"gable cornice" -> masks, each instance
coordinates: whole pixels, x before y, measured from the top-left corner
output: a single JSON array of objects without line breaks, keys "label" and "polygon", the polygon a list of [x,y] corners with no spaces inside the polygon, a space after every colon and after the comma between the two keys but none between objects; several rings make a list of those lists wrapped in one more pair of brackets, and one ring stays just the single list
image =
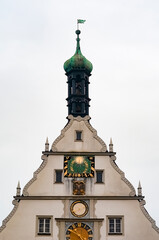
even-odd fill
[{"label": "gable cornice", "polygon": [[140,202],[139,200],[140,207],[142,211],[145,216],[150,222],[152,224],[152,228],[158,233],[159,233],[159,229],[156,225],[156,224],[155,220],[151,217],[147,211],[144,206],[146,203],[146,201],[145,200],[141,200]]},{"label": "gable cornice", "polygon": [[127,184],[131,191],[130,190],[129,196],[135,196],[136,194],[135,189],[131,183],[129,182],[127,178],[125,178],[125,174],[118,166],[115,162],[116,158],[115,156],[111,156],[110,158],[110,162],[112,166],[121,176],[121,180],[122,180]]},{"label": "gable cornice", "polygon": [[14,207],[7,217],[2,221],[2,226],[0,228],[0,232],[2,232],[4,228],[5,228],[7,223],[12,217],[15,213],[19,205],[19,202],[17,200],[13,200],[12,203],[14,206]]},{"label": "gable cornice", "polygon": [[46,166],[48,159],[49,158],[45,155],[41,155],[43,156],[41,157],[43,161],[39,168],[33,173],[33,177],[25,186],[23,190],[23,195],[25,196],[29,196],[29,194],[27,190],[28,190],[28,188],[37,178],[38,173],[42,171],[42,169]]}]

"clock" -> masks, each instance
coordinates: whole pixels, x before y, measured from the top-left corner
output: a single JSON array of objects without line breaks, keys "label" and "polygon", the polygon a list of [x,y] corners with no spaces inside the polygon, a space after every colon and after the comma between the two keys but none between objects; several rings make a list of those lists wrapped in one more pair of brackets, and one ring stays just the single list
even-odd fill
[{"label": "clock", "polygon": [[88,206],[86,202],[81,200],[76,200],[78,201],[74,201],[72,204],[71,203],[70,210],[73,216],[78,217],[84,217],[88,212]]},{"label": "clock", "polygon": [[64,177],[94,177],[94,173],[95,169],[94,170],[95,165],[94,160],[94,156],[65,156],[64,159]]},{"label": "clock", "polygon": [[84,223],[80,222],[76,223],[75,223],[70,226],[67,230],[66,235],[66,240],[92,240],[93,238],[93,234],[92,230],[89,226]]}]

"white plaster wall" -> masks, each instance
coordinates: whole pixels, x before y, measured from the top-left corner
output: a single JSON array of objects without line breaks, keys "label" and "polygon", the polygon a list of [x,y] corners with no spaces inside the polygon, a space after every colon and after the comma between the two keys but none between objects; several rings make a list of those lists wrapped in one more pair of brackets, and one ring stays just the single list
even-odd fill
[{"label": "white plaster wall", "polygon": [[[101,143],[94,138],[94,134],[86,125],[84,121],[78,121],[74,120],[71,126],[67,131],[63,133],[64,135],[64,137],[55,145],[57,149],[57,151],[78,152],[100,152],[102,148],[103,147]],[[75,141],[75,131],[82,131],[82,141]]]},{"label": "white plaster wall", "polygon": [[[0,233],[0,240],[49,240],[58,239],[58,228],[56,224],[55,218],[58,218],[63,216],[63,212],[64,206],[63,202],[59,200],[58,201],[54,200],[24,200],[20,202],[17,210],[13,216],[9,221],[6,228]],[[36,216],[38,215],[49,215],[53,216],[53,235],[51,236],[37,236],[36,231]]]},{"label": "white plaster wall", "polygon": [[[7,226],[0,234],[0,240],[48,240],[59,239],[59,229],[55,220],[57,218],[64,217],[64,202],[60,200],[24,200],[20,202],[17,210],[13,216],[7,224]],[[151,224],[149,220],[145,216],[141,210],[139,204],[138,200],[98,200],[93,202],[96,204],[92,211],[95,209],[95,217],[100,218],[105,218],[100,229],[100,240],[106,239],[107,240],[159,240],[159,234],[153,229]],[[36,215],[49,215],[53,216],[53,221],[52,225],[53,231],[53,236],[36,236]],[[114,216],[124,216],[124,234],[120,236],[109,236],[107,226],[107,216],[111,216],[109,215]],[[96,229],[93,230],[96,231]]]},{"label": "white plaster wall", "polygon": [[129,186],[121,179],[121,175],[113,168],[110,162],[110,157],[108,156],[96,156],[95,159],[95,169],[98,170],[103,170],[103,184],[99,184],[95,183],[93,187],[93,191],[94,195],[101,196],[129,196],[129,194],[131,190]]},{"label": "white plaster wall", "polygon": [[[49,155],[47,164],[39,174],[38,172],[37,179],[28,187],[28,192],[30,196],[67,196],[72,195],[72,178],[63,178],[63,183],[55,183],[55,169],[63,169],[64,159],[64,155]],[[86,178],[86,195],[101,196],[128,196],[131,190],[129,186],[121,179],[121,175],[114,169],[110,163],[110,156],[95,156],[95,169],[100,169],[104,170],[103,175],[104,173],[103,179],[105,183],[99,184],[96,183],[96,176],[93,178]]]},{"label": "white plaster wall", "polygon": [[[152,227],[151,223],[145,216],[141,210],[139,204],[138,200],[107,200],[106,201],[98,200],[95,206],[95,214],[97,218],[104,218],[103,224],[101,228],[101,239],[112,240],[117,240],[115,239],[122,240],[159,240],[159,235]],[[124,216],[124,234],[122,235],[113,236],[108,235],[107,222],[107,217],[105,217],[110,215],[118,216]]]}]

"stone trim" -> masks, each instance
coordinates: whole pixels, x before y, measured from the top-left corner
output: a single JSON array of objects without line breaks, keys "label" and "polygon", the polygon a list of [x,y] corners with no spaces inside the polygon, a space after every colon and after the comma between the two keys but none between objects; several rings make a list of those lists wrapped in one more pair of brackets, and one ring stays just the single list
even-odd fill
[{"label": "stone trim", "polygon": [[50,152],[46,151],[41,152],[45,155],[49,156],[50,155],[70,155],[72,156],[77,155],[81,156],[81,154],[83,155],[90,156],[94,155],[95,156],[112,156],[116,155],[116,152],[81,152],[83,153],[79,152],[62,152],[60,151],[56,152],[48,151]]},{"label": "stone trim", "polygon": [[7,223],[12,217],[15,213],[19,205],[19,202],[17,200],[13,200],[12,203],[14,206],[14,207],[7,217],[2,221],[2,226],[0,228],[0,232],[2,232],[4,228],[5,228]]},{"label": "stone trim", "polygon": [[105,219],[103,218],[84,218],[86,219],[80,218],[55,218],[56,221],[61,222],[69,222],[67,221],[72,222],[78,221],[79,222],[101,222]]},{"label": "stone trim", "polygon": [[121,179],[128,185],[131,191],[130,190],[129,196],[135,196],[136,194],[135,189],[132,184],[128,181],[129,180],[125,178],[125,174],[117,165],[114,161],[117,159],[115,158],[117,157],[113,156],[111,157],[110,158],[110,162],[113,168],[121,175]]},{"label": "stone trim", "polygon": [[[79,199],[86,200],[143,200],[144,197],[142,196],[85,196],[81,195],[83,196],[78,195],[78,199],[81,200]],[[14,198],[17,200],[76,200],[77,198],[77,196],[15,196]]]},{"label": "stone trim", "polygon": [[107,147],[103,140],[97,135],[97,131],[93,128],[89,122],[90,118],[90,116],[88,116],[88,115],[83,118],[81,116],[75,117],[72,116],[74,115],[70,115],[69,114],[68,119],[70,119],[69,123],[61,130],[61,134],[56,138],[52,145],[51,149],[53,152],[57,152],[58,150],[56,146],[56,145],[64,136],[66,131],[70,128],[73,123],[74,120],[79,121],[77,122],[84,121],[89,130],[93,133],[93,137],[102,145],[102,147],[100,151],[102,152],[106,152],[107,151]]},{"label": "stone trim", "polygon": [[140,207],[142,211],[145,216],[150,222],[152,224],[152,228],[158,233],[159,233],[159,229],[156,225],[156,224],[155,220],[151,217],[147,211],[144,206],[146,203],[146,201],[145,200],[141,200],[140,202],[139,200]]},{"label": "stone trim", "polygon": [[33,173],[33,177],[25,186],[23,190],[23,195],[25,196],[29,196],[29,195],[28,191],[27,191],[29,187],[37,178],[38,173],[42,171],[42,169],[46,166],[48,157],[46,155],[42,155],[42,157],[41,157],[43,161],[39,168]]}]

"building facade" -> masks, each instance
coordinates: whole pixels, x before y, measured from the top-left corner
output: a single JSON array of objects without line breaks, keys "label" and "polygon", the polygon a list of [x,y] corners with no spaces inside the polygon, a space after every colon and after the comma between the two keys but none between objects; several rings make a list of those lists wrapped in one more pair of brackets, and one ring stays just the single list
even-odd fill
[{"label": "building facade", "polygon": [[0,240],[105,240],[159,240],[159,229],[144,207],[145,203],[140,183],[136,193],[132,184],[126,179],[123,171],[121,171],[117,164],[113,144],[111,139],[108,147],[101,138],[97,135],[97,131],[91,126],[89,114],[89,80],[93,66],[82,54],[80,48],[80,30],[77,30],[77,44],[76,51],[72,58],[65,62],[64,67],[67,76],[68,92],[68,121],[66,126],[62,129],[61,133],[50,147],[47,139],[45,145],[45,150],[42,156],[42,163],[38,169],[34,172],[33,177],[25,186],[21,194],[20,184],[17,187],[17,193],[13,201],[14,208],[8,216],[4,220],[0,229]]}]

